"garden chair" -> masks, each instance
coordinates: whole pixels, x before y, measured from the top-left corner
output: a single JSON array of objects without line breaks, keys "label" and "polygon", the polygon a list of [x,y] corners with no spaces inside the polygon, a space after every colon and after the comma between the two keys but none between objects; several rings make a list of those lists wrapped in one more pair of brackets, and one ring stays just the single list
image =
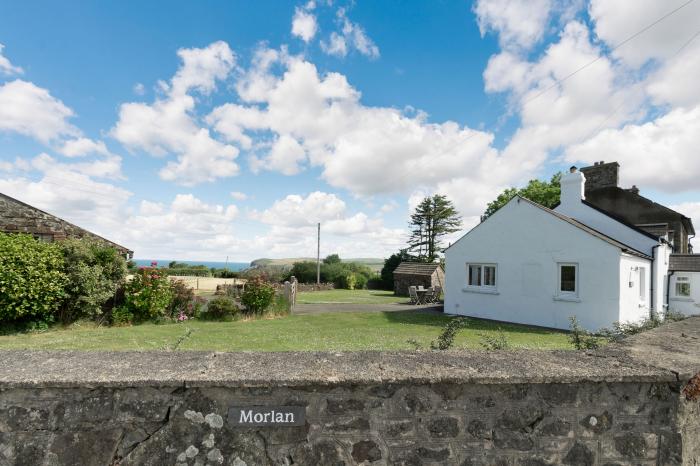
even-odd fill
[{"label": "garden chair", "polygon": [[418,295],[416,286],[409,286],[408,290],[411,304],[419,304],[420,300]]},{"label": "garden chair", "polygon": [[442,292],[442,287],[440,286],[435,286],[434,289],[433,302],[436,303],[440,301],[440,296]]},{"label": "garden chair", "polygon": [[425,293],[422,300],[422,304],[433,303],[434,301],[434,294],[435,292],[433,288],[428,288]]}]

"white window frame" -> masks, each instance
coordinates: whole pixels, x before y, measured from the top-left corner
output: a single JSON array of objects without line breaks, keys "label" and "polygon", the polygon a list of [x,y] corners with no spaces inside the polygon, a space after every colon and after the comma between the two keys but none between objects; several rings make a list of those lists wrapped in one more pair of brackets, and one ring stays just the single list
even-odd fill
[{"label": "white window frame", "polygon": [[[557,296],[567,298],[579,298],[579,264],[572,262],[557,262],[557,281],[556,286]],[[574,267],[575,272],[574,291],[566,291],[562,290],[562,267]]]},{"label": "white window frame", "polygon": [[[688,276],[681,275],[676,277],[674,288],[674,297],[682,299],[687,299],[691,297],[691,293],[692,291],[690,277]],[[678,286],[680,283],[684,283],[688,285],[688,294],[678,294]]]},{"label": "white window frame", "polygon": [[[484,263],[468,262],[466,265],[466,270],[467,274],[466,279],[466,290],[473,291],[496,292],[498,285],[498,267],[496,263]],[[469,274],[472,266],[476,267],[476,266],[480,267],[479,280],[480,285],[471,285],[469,282]],[[494,285],[485,285],[485,269],[488,267],[493,268]]]}]

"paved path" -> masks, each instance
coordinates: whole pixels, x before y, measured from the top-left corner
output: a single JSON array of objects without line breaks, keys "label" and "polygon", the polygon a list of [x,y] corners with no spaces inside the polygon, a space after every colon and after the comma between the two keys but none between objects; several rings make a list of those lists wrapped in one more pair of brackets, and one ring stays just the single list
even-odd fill
[{"label": "paved path", "polygon": [[440,304],[416,305],[396,303],[380,304],[362,304],[340,303],[324,303],[322,304],[297,304],[294,308],[293,314],[315,314],[341,312],[385,312],[414,311],[418,310],[433,313],[442,313],[444,305]]}]

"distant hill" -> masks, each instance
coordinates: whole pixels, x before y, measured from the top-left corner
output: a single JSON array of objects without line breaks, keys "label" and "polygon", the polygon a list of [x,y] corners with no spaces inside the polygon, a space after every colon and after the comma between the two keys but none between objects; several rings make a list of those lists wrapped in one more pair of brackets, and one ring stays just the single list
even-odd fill
[{"label": "distant hill", "polygon": [[[288,258],[276,259],[262,258],[251,261],[250,266],[251,268],[267,266],[286,266],[291,267],[295,262],[310,261],[316,261],[315,257],[303,257],[299,258]],[[379,272],[383,266],[384,262],[384,258],[350,258],[341,260],[344,262],[356,262],[367,266],[373,270]]]}]

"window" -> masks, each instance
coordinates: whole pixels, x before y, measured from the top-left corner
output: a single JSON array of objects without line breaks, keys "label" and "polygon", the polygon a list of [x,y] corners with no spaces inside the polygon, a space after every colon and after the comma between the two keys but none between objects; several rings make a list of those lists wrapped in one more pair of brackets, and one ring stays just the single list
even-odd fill
[{"label": "window", "polygon": [[471,287],[490,288],[495,289],[496,285],[496,264],[467,264],[468,276],[467,285]]},{"label": "window", "polygon": [[639,270],[639,294],[640,300],[645,300],[646,294],[646,279],[645,281],[646,270],[644,267],[640,267]]},{"label": "window", "polygon": [[577,280],[577,264],[569,263],[558,263],[559,275],[559,294],[570,295],[575,295],[578,293]]},{"label": "window", "polygon": [[679,297],[690,297],[690,282],[688,277],[680,276],[676,278],[675,295]]}]

